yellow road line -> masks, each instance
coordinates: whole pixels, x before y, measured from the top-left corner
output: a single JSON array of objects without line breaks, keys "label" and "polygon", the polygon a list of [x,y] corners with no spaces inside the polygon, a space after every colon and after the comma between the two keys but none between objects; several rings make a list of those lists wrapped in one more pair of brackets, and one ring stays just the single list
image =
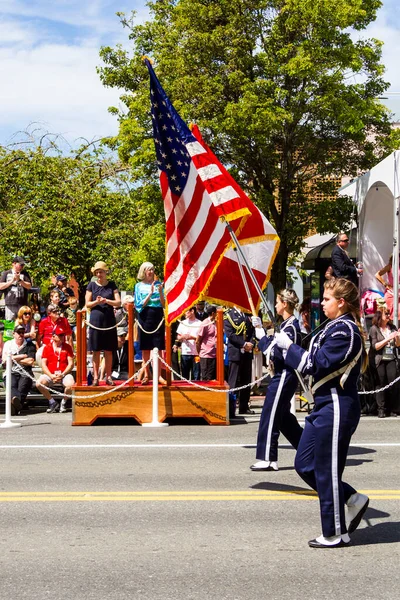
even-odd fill
[{"label": "yellow road line", "polygon": [[[76,491],[50,491],[46,492],[40,491],[18,491],[0,492],[0,502],[134,502],[216,501],[266,501],[295,500],[317,500],[316,492],[301,490],[274,491],[266,490],[245,490],[217,491],[210,491],[104,491],[100,492]],[[369,494],[370,500],[400,500],[400,490],[359,490]]]}]

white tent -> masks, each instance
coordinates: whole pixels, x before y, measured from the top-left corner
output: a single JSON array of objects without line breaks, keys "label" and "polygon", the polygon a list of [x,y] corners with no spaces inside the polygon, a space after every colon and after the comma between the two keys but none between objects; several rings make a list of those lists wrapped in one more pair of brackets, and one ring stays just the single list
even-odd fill
[{"label": "white tent", "polygon": [[[367,288],[378,289],[382,287],[375,278],[375,273],[387,264],[389,257],[393,252],[393,273],[397,273],[399,266],[399,237],[400,151],[395,151],[365,174],[340,189],[339,195],[352,197],[358,208],[359,220],[359,243],[358,260],[362,260],[364,271],[360,286],[362,290]],[[394,276],[394,296],[398,297],[399,278]],[[394,302],[394,322],[398,324],[398,304]]]}]

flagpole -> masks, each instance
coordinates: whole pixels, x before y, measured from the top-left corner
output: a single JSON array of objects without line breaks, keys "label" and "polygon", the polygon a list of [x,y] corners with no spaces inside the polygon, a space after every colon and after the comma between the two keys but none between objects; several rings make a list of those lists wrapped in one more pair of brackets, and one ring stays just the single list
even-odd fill
[{"label": "flagpole", "polygon": [[[273,325],[275,331],[279,331],[279,326],[274,316],[270,310],[267,304],[266,299],[262,290],[242,250],[239,242],[229,222],[225,220],[225,225],[230,235],[233,242],[238,253],[238,263],[241,274],[248,296],[250,297],[250,291],[244,274],[242,265],[240,259],[241,258],[243,262],[246,267],[250,277],[267,311],[268,316]],[[250,304],[255,316],[254,304]]]},{"label": "flagpole", "polygon": [[[245,275],[241,261],[239,255],[238,258],[238,264],[242,279],[244,286],[246,290],[247,296],[249,303],[253,316],[257,316],[257,313],[251,295],[249,286],[246,278]],[[235,244],[234,250],[238,253],[237,247]]]}]

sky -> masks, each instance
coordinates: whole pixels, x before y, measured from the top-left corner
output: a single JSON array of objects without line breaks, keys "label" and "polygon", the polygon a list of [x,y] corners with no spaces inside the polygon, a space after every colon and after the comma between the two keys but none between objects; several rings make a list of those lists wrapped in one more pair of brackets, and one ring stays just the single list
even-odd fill
[{"label": "sky", "polygon": [[[103,87],[96,72],[96,66],[101,66],[98,49],[103,45],[115,46],[118,42],[128,47],[127,31],[123,29],[115,12],[120,11],[127,13],[135,9],[138,21],[144,21],[148,15],[145,0],[0,0],[0,145],[11,144],[17,134],[30,128],[62,135],[73,147],[80,136],[90,141],[104,136],[113,135],[118,132],[117,118],[106,111],[109,106],[118,106],[120,91]],[[396,10],[398,0],[384,0],[384,6],[379,12],[377,20],[362,34],[384,41],[383,62],[386,68],[386,80],[392,83],[384,101],[394,114],[394,120],[400,120],[400,70],[398,64],[400,53],[400,11]]]}]

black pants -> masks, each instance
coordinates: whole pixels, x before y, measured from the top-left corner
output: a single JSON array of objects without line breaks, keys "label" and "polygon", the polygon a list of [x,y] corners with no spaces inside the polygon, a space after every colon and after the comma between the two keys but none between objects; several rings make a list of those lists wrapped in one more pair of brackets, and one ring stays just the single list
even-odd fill
[{"label": "black pants", "polygon": [[27,395],[30,391],[32,387],[32,380],[28,377],[19,373],[12,372],[11,377],[11,394],[12,398],[16,397],[23,402],[25,402]]},{"label": "black pants", "polygon": [[[377,372],[379,383],[379,387],[382,387],[393,381],[398,376],[397,364],[397,360],[386,361],[382,360],[377,368]],[[397,383],[384,392],[380,392],[376,394],[376,402],[379,410],[383,410],[386,412],[392,412],[394,405],[394,395],[397,389]]]},{"label": "black pants", "polygon": [[216,358],[204,358],[200,357],[201,380],[206,381],[210,381],[216,379]]},{"label": "black pants", "polygon": [[[253,358],[252,353],[244,352],[241,356],[239,361],[229,361],[229,372],[228,379],[229,389],[232,389],[249,384],[251,382],[252,368],[252,360]],[[239,399],[239,412],[243,413],[247,411],[249,407],[250,393],[250,386],[247,386],[246,388],[235,394]]]}]

